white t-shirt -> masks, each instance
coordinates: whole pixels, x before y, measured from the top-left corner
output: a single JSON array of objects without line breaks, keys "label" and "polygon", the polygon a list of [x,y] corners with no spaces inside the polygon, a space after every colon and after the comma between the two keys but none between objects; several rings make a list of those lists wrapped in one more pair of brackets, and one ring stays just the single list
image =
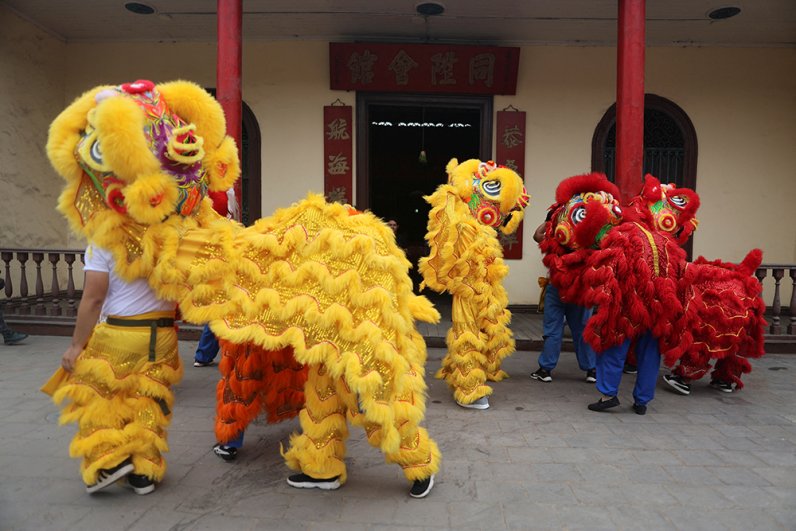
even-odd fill
[{"label": "white t-shirt", "polygon": [[84,271],[93,271],[109,273],[109,285],[107,295],[101,313],[101,320],[105,320],[106,316],[132,316],[150,312],[163,311],[173,311],[177,305],[173,302],[159,300],[144,278],[131,282],[127,282],[121,279],[115,272],[115,260],[110,252],[97,246],[89,245],[86,250]]}]

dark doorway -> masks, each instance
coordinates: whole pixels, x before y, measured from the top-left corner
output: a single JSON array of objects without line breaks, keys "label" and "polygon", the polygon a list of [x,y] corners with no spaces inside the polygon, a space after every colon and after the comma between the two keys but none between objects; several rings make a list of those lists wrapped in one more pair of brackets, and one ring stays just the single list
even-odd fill
[{"label": "dark doorway", "polygon": [[473,158],[488,159],[491,146],[491,97],[452,98],[427,96],[363,95],[358,98],[357,123],[357,208],[369,210],[385,220],[394,219],[398,222],[401,241],[406,249],[425,245],[424,239],[430,206],[422,199],[448,180],[444,168],[453,157],[461,161]]},{"label": "dark doorway", "polygon": [[398,241],[415,267],[412,274],[415,285],[419,283],[416,268],[418,259],[429,252],[424,239],[430,206],[423,198],[447,181],[445,167],[452,157],[462,161],[472,158],[491,159],[492,96],[460,97],[359,93],[357,97],[357,185],[356,206],[360,209],[368,209],[385,220],[395,219],[398,223]]}]

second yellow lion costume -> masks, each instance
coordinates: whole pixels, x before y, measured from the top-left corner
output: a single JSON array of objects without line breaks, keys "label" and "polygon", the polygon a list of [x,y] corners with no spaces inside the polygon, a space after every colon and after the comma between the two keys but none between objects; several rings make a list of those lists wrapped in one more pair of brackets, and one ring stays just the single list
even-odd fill
[{"label": "second yellow lion costume", "polygon": [[474,159],[459,164],[455,158],[447,165],[448,183],[440,186],[427,200],[431,205],[426,238],[430,247],[430,255],[420,260],[419,269],[424,279],[423,284],[439,292],[448,291],[452,296],[452,326],[446,337],[448,352],[436,377],[445,379],[454,392],[454,398],[460,405],[483,409],[489,407],[486,397],[493,392],[485,381],[500,381],[508,375],[500,369],[501,361],[514,351],[514,341],[508,326],[511,316],[507,309],[508,298],[501,281],[509,271],[502,258],[502,248],[498,240],[496,227],[506,234],[514,232],[521,221],[529,199],[519,175],[508,168]]},{"label": "second yellow lion costume", "polygon": [[[226,135],[222,109],[202,88],[183,80],[159,85],[143,81],[116,87],[97,87],[78,98],[52,123],[47,149],[52,164],[67,182],[58,205],[76,232],[113,254],[118,275],[128,281],[145,277],[159,298],[179,303],[184,320],[209,324],[226,348],[218,391],[217,436],[223,441],[243,429],[264,407],[273,421],[299,414],[303,433],[293,436],[285,457],[289,466],[317,478],[338,476],[345,482],[344,459],[348,420],[365,428],[370,443],[382,449],[388,461],[400,464],[409,480],[429,479],[439,468],[440,452],[421,424],[425,410],[425,344],[415,328],[415,319],[436,323],[440,316],[426,298],[413,295],[408,273],[409,263],[395,243],[393,233],[377,218],[313,196],[245,228],[214,213],[205,191],[228,189],[239,174],[236,147]],[[69,401],[61,420],[99,421],[82,393],[99,393],[105,378],[100,372],[94,390],[73,391],[77,370],[55,391],[57,399]],[[120,447],[117,440],[97,435],[94,442],[106,448]],[[91,355],[84,351],[76,364],[86,366]],[[163,400],[169,406],[173,399],[167,385]],[[165,450],[165,421],[157,427],[163,432],[161,450]]]}]

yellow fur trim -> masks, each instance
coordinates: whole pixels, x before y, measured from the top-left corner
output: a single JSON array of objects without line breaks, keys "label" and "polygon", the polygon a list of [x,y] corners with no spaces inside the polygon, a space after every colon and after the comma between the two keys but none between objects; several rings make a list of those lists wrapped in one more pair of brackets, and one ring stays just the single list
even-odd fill
[{"label": "yellow fur trim", "polygon": [[125,202],[129,215],[137,222],[146,225],[152,225],[159,222],[173,211],[178,195],[178,187],[174,180],[165,174],[156,172],[151,174],[140,174],[133,183],[124,188]]},{"label": "yellow fur trim", "polygon": [[74,151],[87,124],[87,116],[89,111],[96,106],[95,97],[97,93],[113,87],[107,86],[100,86],[86,92],[77,98],[63,111],[55,119],[50,126],[46,148],[47,155],[56,172],[66,179],[73,196],[82,175],[82,171],[75,158]]},{"label": "yellow fur trim", "polygon": [[198,134],[204,138],[206,148],[210,149],[221,144],[226,132],[226,123],[222,107],[211,95],[200,86],[190,81],[179,80],[156,85],[157,89],[166,100],[169,106],[174,112],[185,120],[196,125]]},{"label": "yellow fur trim", "polygon": [[151,152],[143,134],[145,122],[143,112],[135,102],[123,96],[115,96],[103,100],[97,105],[95,119],[101,146],[103,159],[108,166],[113,169],[115,175],[128,183],[132,183],[141,175],[150,174],[160,171],[160,163]]},{"label": "yellow fur trim", "polygon": [[238,151],[233,139],[230,137],[225,137],[214,152],[208,155],[205,159],[204,163],[209,184],[210,191],[223,191],[229,189],[237,180],[241,173]]}]

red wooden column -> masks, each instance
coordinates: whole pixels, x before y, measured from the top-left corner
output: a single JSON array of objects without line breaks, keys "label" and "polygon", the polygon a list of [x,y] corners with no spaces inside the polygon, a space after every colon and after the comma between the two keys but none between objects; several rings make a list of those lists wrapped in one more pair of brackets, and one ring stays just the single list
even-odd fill
[{"label": "red wooden column", "polygon": [[[218,36],[216,97],[223,109],[226,117],[227,134],[235,140],[239,150],[241,150],[242,128],[241,123],[242,105],[241,82],[242,58],[242,0],[217,0],[217,30]],[[239,221],[242,207],[241,180],[235,183],[235,194],[237,198],[239,207],[237,216]]]},{"label": "red wooden column", "polygon": [[617,84],[617,113],[616,136],[617,145],[616,182],[621,191],[623,204],[640,191],[642,185],[643,157],[643,143],[645,52],[645,0],[619,0],[618,27]]}]

